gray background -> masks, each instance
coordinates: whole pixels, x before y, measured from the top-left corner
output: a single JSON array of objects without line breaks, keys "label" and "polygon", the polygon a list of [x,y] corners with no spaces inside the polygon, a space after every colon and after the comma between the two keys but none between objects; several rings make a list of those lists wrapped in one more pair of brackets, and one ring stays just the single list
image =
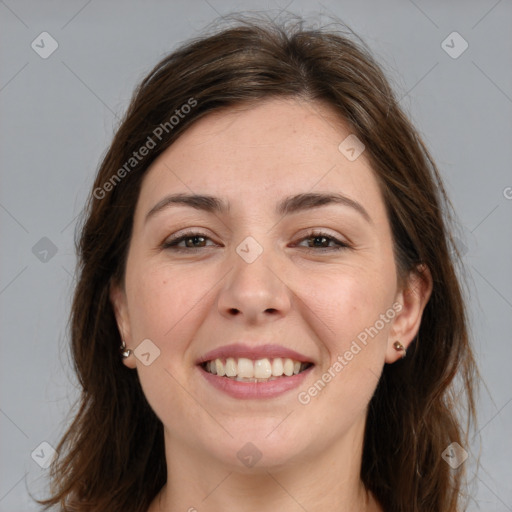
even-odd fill
[{"label": "gray background", "polygon": [[[284,9],[324,22],[325,14],[338,16],[365,39],[387,71],[406,109],[428,144],[442,172],[460,221],[460,241],[469,281],[470,309],[476,353],[485,382],[479,403],[479,431],[466,464],[473,475],[479,437],[482,444],[481,468],[475,478],[469,510],[512,511],[511,428],[512,422],[512,345],[510,335],[512,324],[512,187],[512,100],[512,4],[510,0],[451,1],[339,1],[307,2],[303,0],[253,1],[201,0],[193,1],[0,1],[0,144],[1,166],[0,211],[1,234],[0,301],[1,308],[0,401],[0,512],[39,510],[27,497],[27,487],[40,497],[48,474],[30,456],[43,440],[55,446],[64,430],[66,415],[77,391],[67,352],[67,324],[75,261],[73,238],[76,217],[82,208],[100,159],[111,139],[117,120],[123,113],[135,85],[162,56],[184,40],[199,34],[204,26],[222,14],[237,10],[269,10],[276,15]],[[457,59],[448,55],[440,44],[456,30],[470,45]],[[30,45],[45,30],[58,42],[58,49],[44,60]]]}]

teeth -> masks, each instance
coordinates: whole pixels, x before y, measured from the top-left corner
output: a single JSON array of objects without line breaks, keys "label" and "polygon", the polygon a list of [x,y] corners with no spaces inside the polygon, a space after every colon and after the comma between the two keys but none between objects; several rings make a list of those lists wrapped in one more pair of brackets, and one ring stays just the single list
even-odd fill
[{"label": "teeth", "polygon": [[216,374],[220,376],[224,376],[225,374],[225,370],[223,362],[219,359],[217,359],[215,360],[216,368]]},{"label": "teeth", "polygon": [[203,366],[207,371],[215,375],[230,377],[242,381],[248,379],[255,382],[259,379],[268,380],[283,376],[292,376],[307,368],[309,364],[287,358],[276,358],[271,360],[267,358],[257,360],[253,360],[246,358],[237,358],[230,357],[225,360],[217,359],[208,362]]},{"label": "teeth", "polygon": [[264,379],[272,377],[272,370],[270,362],[268,359],[263,359],[255,361],[254,366],[254,378]]},{"label": "teeth", "polygon": [[275,376],[279,376],[283,375],[284,370],[283,366],[283,362],[282,358],[275,358],[272,363],[272,375]]},{"label": "teeth", "polygon": [[284,361],[284,375],[289,376],[293,375],[294,366],[294,362],[291,359],[287,358]]},{"label": "teeth", "polygon": [[238,363],[238,369],[237,373],[238,377],[253,378],[254,376],[254,366],[253,362],[249,359],[245,358],[239,358]]},{"label": "teeth", "polygon": [[234,358],[228,358],[226,361],[225,370],[227,378],[228,377],[235,377],[237,374],[237,364]]}]

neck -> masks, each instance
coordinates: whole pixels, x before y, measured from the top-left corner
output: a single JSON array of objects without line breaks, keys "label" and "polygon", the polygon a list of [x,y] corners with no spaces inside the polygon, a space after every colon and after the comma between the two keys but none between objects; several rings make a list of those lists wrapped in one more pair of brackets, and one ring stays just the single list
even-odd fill
[{"label": "neck", "polygon": [[205,457],[204,451],[198,452],[194,448],[172,440],[167,430],[165,436],[166,455],[169,477],[168,482],[154,500],[148,512],[173,512],[178,511],[201,512],[220,512],[226,510],[243,510],[247,512],[269,512],[279,510],[283,512],[318,511],[383,512],[371,494],[366,491],[360,479],[363,424],[357,426],[335,445],[331,445],[321,453],[305,454],[303,458],[296,458],[293,463],[262,467],[257,465],[244,471],[237,467],[223,463],[219,460]]}]

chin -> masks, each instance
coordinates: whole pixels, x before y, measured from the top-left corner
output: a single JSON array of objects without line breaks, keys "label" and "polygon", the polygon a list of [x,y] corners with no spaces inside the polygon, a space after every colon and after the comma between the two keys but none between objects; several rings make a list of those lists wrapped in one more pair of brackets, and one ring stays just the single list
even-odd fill
[{"label": "chin", "polygon": [[293,460],[299,458],[300,454],[304,455],[306,439],[306,435],[299,435],[298,431],[292,432],[284,427],[285,419],[282,425],[278,426],[286,416],[285,413],[282,418],[275,418],[245,419],[236,421],[236,423],[226,424],[226,428],[233,437],[226,435],[216,439],[209,439],[210,446],[204,448],[209,450],[213,457],[225,464],[235,471],[251,473],[283,467],[290,464]]}]

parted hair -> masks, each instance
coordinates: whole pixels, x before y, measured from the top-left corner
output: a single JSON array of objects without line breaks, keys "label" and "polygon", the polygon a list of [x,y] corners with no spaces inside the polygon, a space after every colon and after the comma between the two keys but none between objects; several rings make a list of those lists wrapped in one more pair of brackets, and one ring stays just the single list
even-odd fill
[{"label": "parted hair", "polygon": [[[442,453],[453,441],[467,448],[470,427],[475,421],[476,364],[471,347],[459,256],[451,228],[455,215],[438,170],[424,142],[401,107],[387,77],[365,44],[348,29],[307,27],[302,19],[292,18],[279,23],[267,17],[234,16],[224,25],[186,42],[164,57],[140,82],[100,164],[76,232],[77,276],[70,316],[70,351],[81,394],[57,449],[58,456],[51,466],[49,497],[37,501],[48,509],[55,507],[64,512],[145,512],[167,479],[163,427],[146,400],[136,373],[122,364],[119,349],[121,340],[109,295],[110,284],[123,282],[134,213],[143,177],[153,161],[195,122],[211,113],[274,98],[298,98],[325,103],[340,116],[362,143],[382,192],[392,232],[397,272],[403,279],[428,267],[433,280],[432,293],[424,311],[419,331],[403,360],[386,365],[368,408],[360,478],[387,512],[454,512],[462,510],[467,484],[464,464],[454,470],[443,460]],[[133,159],[143,146],[149,147],[148,138],[155,142],[143,158]]]}]

